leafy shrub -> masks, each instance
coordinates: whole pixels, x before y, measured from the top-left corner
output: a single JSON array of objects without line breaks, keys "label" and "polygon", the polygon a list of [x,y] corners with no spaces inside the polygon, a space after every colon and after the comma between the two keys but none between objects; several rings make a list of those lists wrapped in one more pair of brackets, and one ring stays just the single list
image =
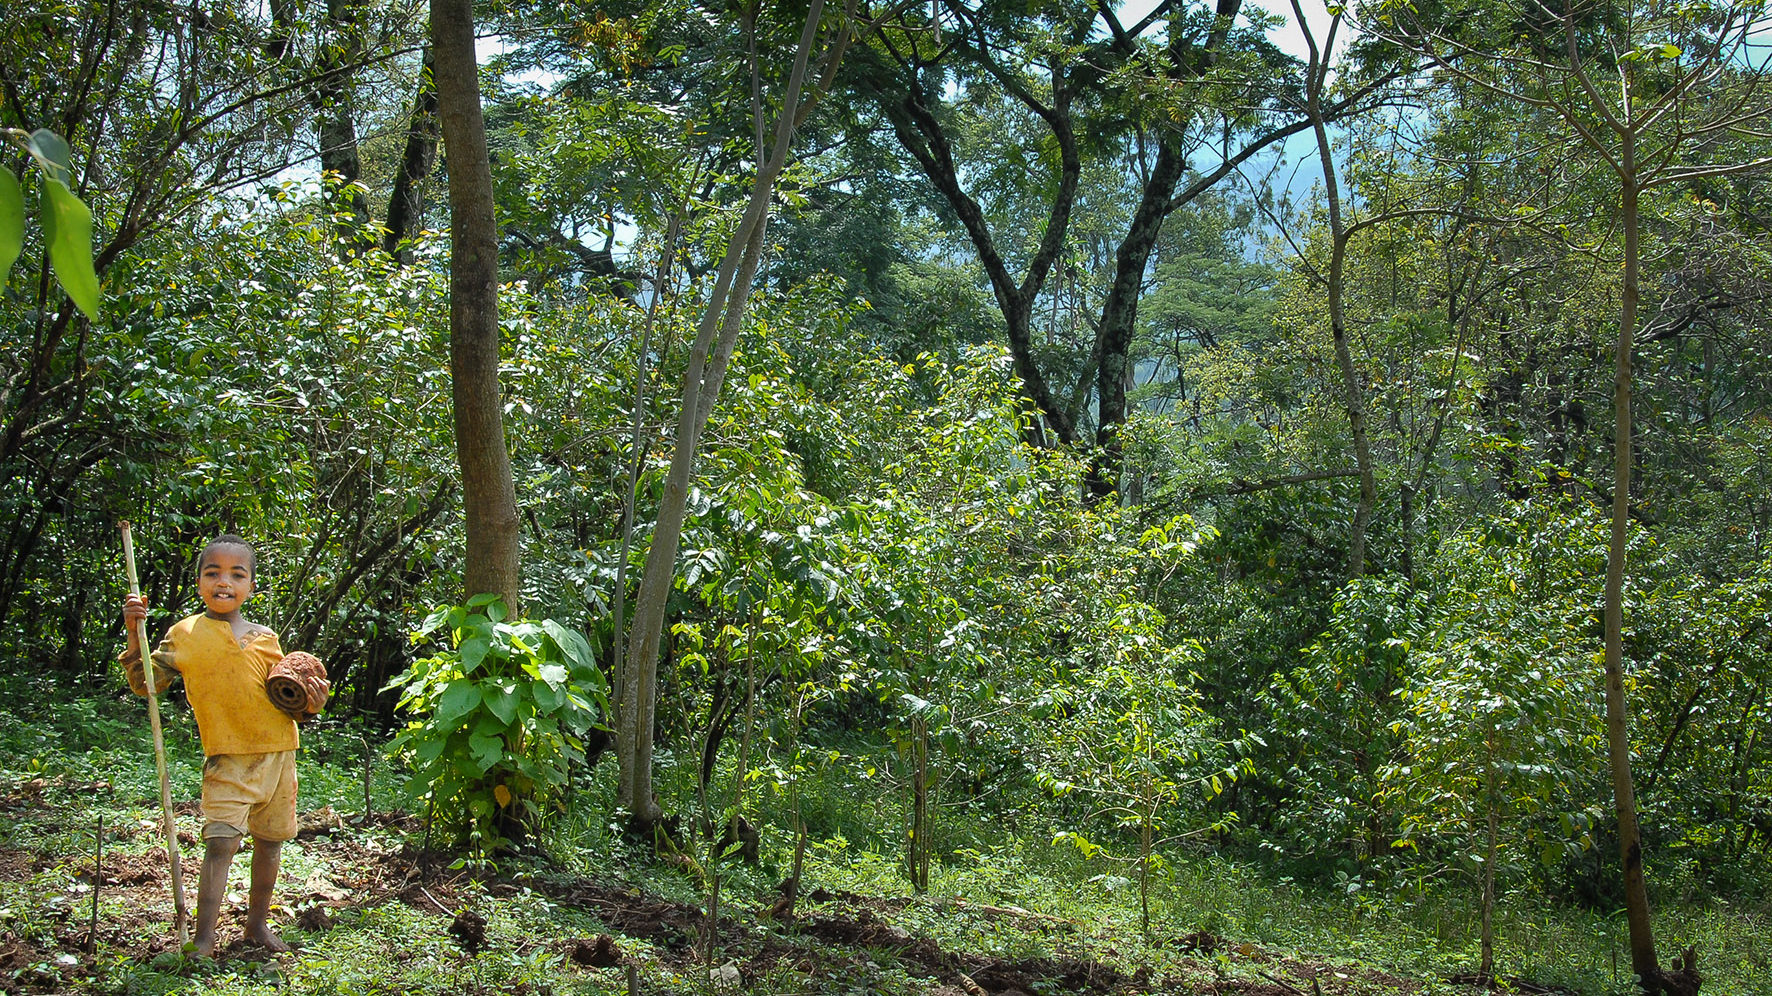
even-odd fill
[{"label": "leafy shrub", "polygon": [[582,759],[584,734],[600,726],[607,709],[607,686],[588,640],[554,620],[505,622],[506,609],[497,595],[481,594],[463,604],[434,609],[414,637],[421,640],[447,626],[451,648],[419,660],[387,687],[401,689],[400,705],[413,719],[390,744],[390,754],[409,765],[406,793],[433,826],[446,827],[482,856],[519,833],[557,802],[555,794],[566,782],[569,764]]}]

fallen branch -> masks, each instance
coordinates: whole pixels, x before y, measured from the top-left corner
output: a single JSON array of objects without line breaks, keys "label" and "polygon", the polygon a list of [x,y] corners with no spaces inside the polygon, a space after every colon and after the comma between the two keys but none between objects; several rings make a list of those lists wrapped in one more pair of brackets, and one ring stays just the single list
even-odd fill
[{"label": "fallen branch", "polygon": [[1308,996],[1304,991],[1287,981],[1281,978],[1259,969],[1257,969],[1257,973],[1269,981],[1277,985],[1296,996]]},{"label": "fallen branch", "polygon": [[974,910],[997,916],[1012,916],[1058,923],[1071,924],[1069,919],[1054,915],[1036,912],[1015,906],[1000,906],[971,903],[962,898],[957,898],[951,901],[951,907]]}]

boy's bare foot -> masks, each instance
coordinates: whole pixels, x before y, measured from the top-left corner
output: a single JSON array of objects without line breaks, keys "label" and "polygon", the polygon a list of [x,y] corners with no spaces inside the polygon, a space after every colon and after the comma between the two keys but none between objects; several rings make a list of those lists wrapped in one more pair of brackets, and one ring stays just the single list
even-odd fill
[{"label": "boy's bare foot", "polygon": [[208,959],[213,957],[218,941],[217,935],[212,932],[205,937],[200,934],[192,943],[192,955],[198,958]]},{"label": "boy's bare foot", "polygon": [[285,953],[291,951],[291,946],[270,929],[267,923],[247,926],[244,933],[247,940],[256,943],[274,953]]}]

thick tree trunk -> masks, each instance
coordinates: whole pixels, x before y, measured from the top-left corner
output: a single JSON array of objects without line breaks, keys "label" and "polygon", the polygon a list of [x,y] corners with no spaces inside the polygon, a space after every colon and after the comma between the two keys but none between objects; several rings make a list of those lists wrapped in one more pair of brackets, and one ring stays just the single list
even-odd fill
[{"label": "thick tree trunk", "polygon": [[361,172],[360,153],[354,118],[355,110],[349,66],[357,61],[362,50],[361,0],[327,0],[327,19],[331,44],[324,48],[317,68],[322,74],[315,91],[316,123],[321,168],[337,186],[330,193],[329,202],[344,255],[357,255],[374,243],[369,233],[369,210],[367,192],[357,183]]},{"label": "thick tree trunk", "polygon": [[[1132,371],[1131,346],[1137,331],[1137,311],[1150,258],[1165,219],[1181,205],[1175,199],[1176,188],[1188,165],[1187,155],[1179,146],[1180,136],[1169,131],[1167,122],[1159,125],[1158,152],[1126,234],[1116,252],[1114,279],[1104,303],[1091,358],[1096,364],[1097,420],[1097,453],[1092,461],[1086,484],[1091,500],[1100,500],[1117,491],[1123,462],[1121,429],[1128,416],[1126,394]],[[1203,48],[1192,48],[1192,36],[1171,23],[1167,73],[1172,81],[1202,76],[1216,64],[1223,44],[1239,12],[1242,0],[1218,0],[1214,24]]]},{"label": "thick tree trunk", "polygon": [[510,461],[503,432],[498,372],[500,355],[497,309],[497,239],[489,158],[479,93],[471,0],[431,0],[431,26],[441,130],[448,153],[451,218],[451,367],[457,454],[462,474],[467,537],[464,579],[466,594],[495,593],[503,596],[513,615],[519,610],[519,526]]},{"label": "thick tree trunk", "polygon": [[1091,464],[1086,486],[1092,500],[1100,500],[1117,491],[1122,459],[1121,429],[1127,417],[1126,389],[1131,363],[1131,346],[1136,333],[1137,308],[1143,289],[1146,269],[1176,187],[1188,162],[1172,136],[1159,138],[1157,158],[1126,236],[1116,253],[1115,277],[1104,305],[1098,339],[1100,344],[1096,383],[1098,403],[1097,440],[1099,451]]},{"label": "thick tree trunk", "polygon": [[423,57],[423,68],[409,122],[406,145],[387,209],[383,249],[404,265],[412,262],[412,250],[401,245],[418,231],[423,212],[422,185],[434,168],[439,134],[438,102],[435,84],[435,64],[431,49],[426,47]]},{"label": "thick tree trunk", "polygon": [[1048,122],[1060,152],[1059,174],[1043,237],[1022,280],[1017,281],[1000,253],[981,206],[963,189],[948,135],[914,74],[908,82],[904,98],[885,105],[901,145],[917,160],[925,175],[942,195],[965,228],[990,283],[1003,318],[1014,364],[1026,395],[1058,438],[1067,445],[1077,442],[1078,431],[1065,406],[1058,402],[1034,357],[1033,306],[1063,246],[1082,168],[1070,117],[1070,98],[1060,66],[1056,68],[1052,107],[1033,108]]}]

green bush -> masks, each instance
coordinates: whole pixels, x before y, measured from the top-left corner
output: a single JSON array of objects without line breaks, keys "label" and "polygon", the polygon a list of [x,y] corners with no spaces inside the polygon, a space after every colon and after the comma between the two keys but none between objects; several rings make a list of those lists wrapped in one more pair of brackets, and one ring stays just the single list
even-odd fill
[{"label": "green bush", "polygon": [[447,626],[451,648],[416,661],[387,687],[402,689],[399,707],[413,718],[390,744],[390,755],[405,762],[411,771],[405,791],[432,826],[446,828],[481,858],[520,833],[557,802],[557,793],[565,784],[569,764],[582,758],[584,734],[601,726],[607,707],[607,687],[587,639],[553,620],[504,622],[506,610],[498,596],[482,594],[461,605],[440,607],[432,612],[414,638],[422,639]]}]

